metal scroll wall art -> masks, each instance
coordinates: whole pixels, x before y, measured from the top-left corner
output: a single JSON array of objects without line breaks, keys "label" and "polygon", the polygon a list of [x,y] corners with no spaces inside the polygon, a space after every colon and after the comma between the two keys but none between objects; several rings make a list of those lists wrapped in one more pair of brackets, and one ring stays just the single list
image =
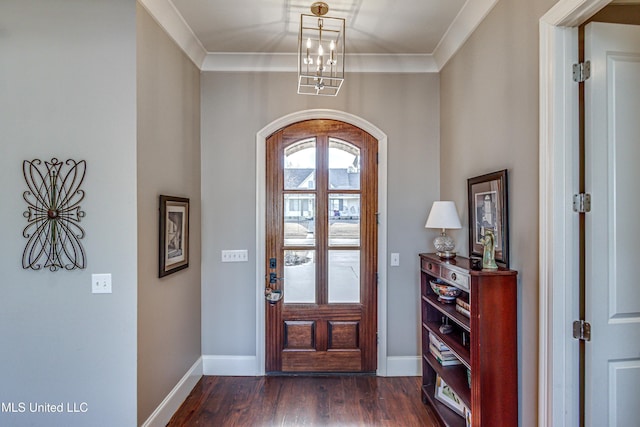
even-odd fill
[{"label": "metal scroll wall art", "polygon": [[23,268],[36,270],[45,269],[52,271],[82,269],[86,268],[86,255],[81,240],[86,235],[80,224],[81,220],[85,215],[80,206],[85,194],[81,187],[86,171],[86,164],[84,160],[78,162],[71,159],[62,162],[53,157],[50,162],[37,159],[23,162],[23,173],[28,189],[22,195],[27,204],[27,209],[23,214],[28,223],[22,234],[27,240],[22,259]]}]

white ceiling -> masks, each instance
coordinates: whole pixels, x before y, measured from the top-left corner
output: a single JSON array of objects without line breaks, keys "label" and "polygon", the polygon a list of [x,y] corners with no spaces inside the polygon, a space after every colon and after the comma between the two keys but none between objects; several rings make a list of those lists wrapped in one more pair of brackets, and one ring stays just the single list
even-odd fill
[{"label": "white ceiling", "polygon": [[[310,14],[310,6],[314,0],[138,0],[202,70],[248,70],[263,69],[279,71],[296,69],[297,36],[301,13]],[[381,71],[426,72],[438,71],[461,45],[498,0],[326,0],[330,9],[327,16],[346,18],[346,53],[357,59],[352,61],[352,71]]]},{"label": "white ceiling", "polygon": [[[296,51],[300,14],[311,14],[310,9],[313,0],[171,0],[201,43],[207,52],[254,52],[287,53]],[[329,12],[326,16],[345,18],[347,27],[348,52],[354,53],[431,54],[466,0],[328,0]]]}]

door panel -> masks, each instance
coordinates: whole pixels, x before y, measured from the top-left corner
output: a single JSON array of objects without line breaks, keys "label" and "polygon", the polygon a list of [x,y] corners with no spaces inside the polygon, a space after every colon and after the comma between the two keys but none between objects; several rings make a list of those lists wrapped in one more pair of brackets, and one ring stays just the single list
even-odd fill
[{"label": "door panel", "polygon": [[284,350],[311,350],[315,349],[315,322],[311,321],[285,321],[284,324],[285,329],[284,338]]},{"label": "door panel", "polygon": [[293,124],[267,138],[267,267],[266,288],[283,291],[283,299],[277,303],[266,303],[266,371],[270,373],[287,372],[374,372],[377,366],[376,354],[377,304],[376,280],[377,262],[377,141],[363,130],[342,122],[330,120],[312,120]]},{"label": "door panel", "polygon": [[640,391],[640,288],[638,284],[638,271],[635,267],[640,231],[637,214],[640,209],[640,201],[635,192],[640,179],[640,119],[640,27],[615,24],[591,23],[585,29],[585,53],[591,64],[592,77],[585,83],[586,108],[585,123],[585,185],[592,198],[592,211],[585,216],[586,250],[585,283],[586,303],[586,320],[591,323],[592,340],[585,344],[585,425],[590,426],[623,426],[636,425],[640,416],[640,405],[636,404]]},{"label": "door panel", "polygon": [[360,326],[358,321],[328,321],[328,349],[331,350],[346,349],[357,350],[359,347],[359,336],[358,332]]}]

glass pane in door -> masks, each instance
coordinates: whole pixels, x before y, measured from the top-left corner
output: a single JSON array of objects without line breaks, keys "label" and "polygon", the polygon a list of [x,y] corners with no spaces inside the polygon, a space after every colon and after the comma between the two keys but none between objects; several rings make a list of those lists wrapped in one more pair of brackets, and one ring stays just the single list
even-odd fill
[{"label": "glass pane in door", "polygon": [[315,246],[315,195],[306,193],[286,193],[284,196],[284,244],[287,246]]},{"label": "glass pane in door", "polygon": [[329,204],[328,221],[329,227],[328,234],[329,246],[360,246],[360,194],[341,194],[331,193],[328,198]]},{"label": "glass pane in door", "polygon": [[283,286],[285,303],[316,303],[316,272],[315,251],[311,250],[284,250],[284,282]]},{"label": "glass pane in door", "polygon": [[360,250],[329,250],[329,260],[328,303],[360,303]]},{"label": "glass pane in door", "polygon": [[352,190],[356,190],[360,189],[360,149],[352,144],[335,138],[329,138],[329,189],[340,190],[345,189]]},{"label": "glass pane in door", "polygon": [[284,190],[298,190],[300,189],[307,190],[316,189],[316,142],[315,138],[311,138],[302,140],[290,145],[285,149],[284,156]]}]

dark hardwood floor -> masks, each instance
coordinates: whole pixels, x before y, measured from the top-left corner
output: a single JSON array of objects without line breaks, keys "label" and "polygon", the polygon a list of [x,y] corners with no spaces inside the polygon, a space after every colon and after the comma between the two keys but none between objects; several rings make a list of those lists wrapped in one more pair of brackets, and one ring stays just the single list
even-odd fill
[{"label": "dark hardwood floor", "polygon": [[264,427],[271,426],[398,426],[406,427],[419,426],[436,427],[437,423],[431,409],[422,403],[420,392],[420,377],[330,376],[278,376],[256,377],[223,377],[205,376],[198,383],[183,404],[169,422],[168,426],[213,426],[217,427],[236,426]]}]

